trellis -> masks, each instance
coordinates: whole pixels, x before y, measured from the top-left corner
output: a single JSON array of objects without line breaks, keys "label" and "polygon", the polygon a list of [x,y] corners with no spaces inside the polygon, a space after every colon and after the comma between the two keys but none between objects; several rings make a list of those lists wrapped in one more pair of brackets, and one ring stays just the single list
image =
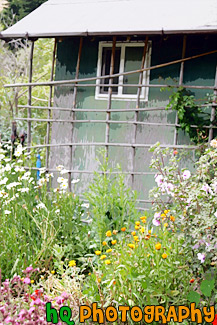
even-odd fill
[{"label": "trellis", "polygon": [[[182,55],[181,59],[144,68],[149,39],[147,36],[144,42],[144,48],[141,66],[142,67],[138,70],[114,74],[114,62],[117,37],[113,36],[110,71],[110,75],[85,78],[79,78],[79,73],[83,41],[83,37],[80,38],[76,69],[75,78],[71,80],[54,81],[54,72],[57,43],[57,39],[55,39],[53,53],[50,81],[46,82],[32,82],[34,40],[32,40],[31,45],[29,65],[29,83],[20,83],[5,85],[6,88],[11,87],[28,87],[28,105],[18,105],[18,108],[26,108],[28,111],[27,118],[17,118],[17,120],[25,120],[28,126],[27,145],[27,151],[38,148],[46,148],[46,172],[56,172],[55,169],[50,168],[49,163],[50,148],[55,147],[70,147],[70,167],[68,171],[68,179],[69,189],[71,192],[71,183],[72,173],[86,173],[93,174],[92,170],[77,170],[73,169],[73,164],[74,148],[81,146],[104,146],[108,156],[108,149],[113,146],[120,147],[128,147],[132,148],[132,162],[133,170],[122,172],[127,175],[131,175],[133,185],[135,175],[149,175],[153,172],[135,172],[135,154],[136,148],[149,148],[154,144],[140,144],[136,143],[137,125],[148,126],[163,126],[174,127],[174,140],[172,145],[161,145],[161,147],[166,147],[192,150],[197,148],[197,146],[177,145],[178,126],[180,128],[177,113],[175,123],[167,123],[145,122],[138,121],[138,112],[144,112],[165,110],[165,107],[152,107],[140,108],[140,98],[142,87],[166,88],[171,86],[166,84],[142,84],[144,72],[180,63],[180,72],[178,85],[174,85],[170,87],[178,87],[183,86],[188,89],[203,89],[212,90],[215,97],[217,94],[217,67],[215,77],[215,85],[209,86],[183,85],[184,66],[185,62],[215,53],[217,53],[217,50],[199,54],[189,57],[185,57],[187,35],[183,37]],[[120,86],[120,83],[113,85],[113,78],[123,76],[129,75],[139,73],[139,82],[137,85],[133,84],[127,84],[127,87],[137,87],[136,103],[135,108],[129,109],[111,109],[112,99],[112,91],[113,87]],[[93,108],[83,109],[76,108],[76,103],[78,87],[102,87],[104,86],[108,87],[107,109],[97,109]],[[105,138],[105,142],[95,142],[77,143],[73,141],[74,125],[77,123],[102,123],[106,125]],[[130,124],[134,126],[132,143],[111,143],[109,140],[111,124]],[[69,86],[74,86],[72,107],[56,107],[52,106],[53,90],[56,85],[62,87]],[[51,144],[50,139],[51,125],[53,122],[66,123],[71,123],[71,141],[67,143]],[[47,127],[46,144],[31,146],[31,126],[33,121],[42,122],[47,122]],[[38,106],[32,105],[32,87],[38,87],[41,86],[50,86],[49,97],[49,102],[48,106]],[[87,119],[80,120],[76,119],[76,112],[102,112],[106,113],[106,119],[101,120]],[[115,120],[111,120],[111,112],[134,112],[134,121]],[[216,105],[215,99],[210,105],[211,109],[210,125],[203,126],[209,130],[209,142],[213,137],[213,129],[217,127],[214,124]],[[71,112],[71,119],[52,119],[52,111],[66,111]],[[46,119],[31,118],[31,109],[47,110],[48,114]],[[109,77],[109,84],[102,84],[96,85],[96,80],[102,80]],[[145,203],[150,202],[149,200],[139,200],[139,202]],[[197,125],[191,125],[192,128],[197,128]],[[94,83],[80,83],[83,82],[92,82]],[[115,174],[119,172],[112,172]]]}]

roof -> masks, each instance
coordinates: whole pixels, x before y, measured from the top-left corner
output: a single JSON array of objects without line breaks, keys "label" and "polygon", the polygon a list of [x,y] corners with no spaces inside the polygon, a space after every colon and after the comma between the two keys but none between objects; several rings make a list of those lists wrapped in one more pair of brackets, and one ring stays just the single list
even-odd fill
[{"label": "roof", "polygon": [[186,33],[217,32],[217,0],[49,0],[11,27],[1,33],[2,38],[22,38],[74,36],[91,35],[123,35],[144,34],[179,33]]}]

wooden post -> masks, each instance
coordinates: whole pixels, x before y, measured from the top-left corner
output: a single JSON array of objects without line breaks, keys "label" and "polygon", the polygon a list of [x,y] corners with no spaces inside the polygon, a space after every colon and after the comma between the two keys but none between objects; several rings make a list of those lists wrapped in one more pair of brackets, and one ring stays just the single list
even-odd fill
[{"label": "wooden post", "polygon": [[[34,45],[34,41],[32,41],[31,46],[30,52],[29,67],[29,83],[32,83],[32,79],[33,65],[33,59]],[[31,84],[28,88],[28,115],[27,113],[28,118],[31,118],[31,112],[32,94],[32,87]],[[31,145],[31,121],[28,121],[27,130],[27,146],[30,147]],[[28,147],[28,152],[30,152],[30,150]]]},{"label": "wooden post", "polygon": [[[55,39],[54,44],[52,60],[52,64],[51,71],[50,81],[53,81],[54,77],[55,60],[56,56],[57,39]],[[50,133],[51,123],[49,120],[47,123],[47,131],[46,140],[46,144],[49,144],[50,142]],[[49,146],[47,146],[46,149],[46,169],[48,172],[49,168]],[[49,102],[48,107],[52,107],[52,101],[53,87],[51,84],[50,88],[49,97]],[[52,119],[51,118],[51,109],[48,108],[48,120]]]},{"label": "wooden post", "polygon": [[[138,86],[137,95],[136,106],[134,122],[135,123],[134,125],[133,144],[137,143],[136,142],[137,126],[137,125],[139,109],[140,103],[140,98],[142,86]],[[132,148],[133,149],[132,164],[132,188],[134,184],[135,173],[134,175],[135,164],[135,161],[136,149],[134,145]],[[141,69],[144,69],[146,56],[148,45],[148,36],[146,36],[142,60]],[[143,71],[141,71],[139,77],[139,85],[141,85],[143,81]]]},{"label": "wooden post", "polygon": [[[105,140],[106,156],[108,159],[108,147],[109,139],[110,123],[109,125],[111,107],[112,93],[112,87],[110,86],[108,90],[108,101],[107,106],[106,123],[106,129]],[[114,72],[115,55],[116,43],[116,36],[114,36],[113,39],[112,51],[111,56],[110,73],[111,76]],[[113,84],[113,78],[110,78],[109,80],[109,84]]]},{"label": "wooden post", "polygon": [[[79,75],[79,73],[81,57],[83,42],[83,37],[81,37],[79,46],[77,62],[76,69],[75,79],[78,79]],[[77,90],[77,81],[74,86],[73,101],[73,103],[71,113],[72,120],[75,120],[75,113],[74,109],[76,108]],[[75,148],[71,145],[69,148],[69,152],[70,158],[69,167],[70,172],[73,169],[73,164],[74,150]],[[71,126],[71,143],[73,143],[74,133],[74,124],[72,121]],[[73,173],[69,172],[68,175],[68,182],[69,190],[71,193],[71,174]]]},{"label": "wooden post", "polygon": [[[179,82],[179,86],[181,86],[183,82],[184,70],[184,61],[182,61],[181,64],[180,71]],[[183,40],[182,58],[183,59],[185,58],[186,48],[186,43],[187,37],[185,34]],[[178,131],[176,126],[175,126],[174,135],[174,147],[177,143],[178,135]],[[176,125],[178,124],[178,114],[176,111],[175,125]]]},{"label": "wooden post", "polygon": [[217,66],[216,66],[215,83],[214,96],[213,103],[211,111],[210,125],[211,127],[209,131],[209,143],[213,138],[213,130],[212,125],[213,127],[213,122],[215,119],[215,114],[216,104],[217,88]]}]

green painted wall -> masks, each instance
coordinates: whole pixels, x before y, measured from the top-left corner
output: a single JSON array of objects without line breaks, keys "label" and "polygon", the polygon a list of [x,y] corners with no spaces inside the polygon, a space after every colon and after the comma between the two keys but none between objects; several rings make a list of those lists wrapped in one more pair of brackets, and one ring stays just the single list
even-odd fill
[{"label": "green painted wall", "polygon": [[[184,85],[214,85],[217,55],[215,54],[186,62],[184,69]],[[58,43],[57,52],[56,74],[55,80],[74,79],[79,45],[79,38],[67,38]],[[156,36],[149,39],[152,41],[151,66],[180,59],[182,54],[183,36]],[[79,78],[96,77],[97,69],[98,51],[99,41],[112,40],[108,38],[84,38],[80,67]],[[136,143],[154,143],[159,141],[163,144],[173,144],[174,126],[149,126],[137,125]],[[105,124],[95,123],[77,123],[74,127],[73,142],[105,142]],[[186,57],[216,49],[216,36],[201,36],[193,35],[187,37],[187,44]],[[76,147],[74,154],[74,169],[85,170],[94,170],[98,167],[95,160],[97,148],[89,147]],[[179,80],[180,64],[170,66],[150,71],[150,84],[162,84],[177,85]],[[95,99],[95,87],[78,88],[77,101],[77,108],[83,108],[106,109],[108,100]],[[112,164],[120,163],[124,171],[132,170],[132,148],[122,148],[110,147],[109,154]],[[110,142],[117,142],[132,143],[134,125],[110,124]],[[170,92],[151,87],[149,91],[148,102],[141,102],[141,107],[159,107],[167,105]],[[68,123],[54,123],[52,129],[52,143],[71,142],[72,125]],[[139,121],[175,123],[175,116],[174,112],[156,111],[154,112],[139,112]],[[55,88],[55,106],[64,107],[72,107],[73,95],[73,86],[65,86]],[[151,156],[146,148],[138,148],[136,152],[135,171],[150,171],[149,164]],[[153,176],[141,176],[135,176],[135,188],[139,191],[142,198],[148,198],[148,191],[153,185]],[[55,148],[51,154],[51,162],[54,166],[60,163],[69,168],[69,148],[63,148],[59,151]],[[95,113],[80,112],[76,114],[76,119],[100,119],[105,120],[107,114],[99,112]],[[135,108],[135,101],[112,100],[112,108]],[[111,113],[111,119],[118,120],[134,120],[134,112],[121,112],[119,113]],[[82,175],[73,175],[80,178],[80,191],[84,190],[91,176],[87,174]],[[203,100],[208,91],[200,90],[192,91],[198,100]],[[55,112],[54,118],[70,119],[70,112]],[[178,144],[189,143],[188,137],[179,131]],[[131,177],[129,176],[128,181],[131,185]],[[126,41],[125,37],[119,40]],[[139,39],[135,38],[132,42]],[[55,162],[53,158],[55,154]]]}]

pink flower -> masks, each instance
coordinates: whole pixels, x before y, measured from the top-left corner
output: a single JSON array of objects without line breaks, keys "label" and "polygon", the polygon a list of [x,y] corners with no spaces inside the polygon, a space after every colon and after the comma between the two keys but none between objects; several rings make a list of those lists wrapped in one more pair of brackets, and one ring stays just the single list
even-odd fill
[{"label": "pink flower", "polygon": [[159,226],[160,226],[160,221],[156,219],[153,219],[152,223],[154,224],[152,225]]},{"label": "pink flower", "polygon": [[26,277],[23,282],[23,283],[28,284],[32,283],[31,282],[30,278]]},{"label": "pink flower", "polygon": [[190,178],[191,174],[189,170],[185,170],[183,173],[183,175],[182,175],[184,180],[186,180]]},{"label": "pink flower", "polygon": [[152,221],[153,225],[158,226],[160,226],[160,218],[161,214],[160,213],[156,213],[155,212],[154,217]]},{"label": "pink flower", "polygon": [[160,186],[163,182],[163,176],[161,175],[155,175],[155,181],[157,184],[159,188]]},{"label": "pink flower", "polygon": [[25,272],[28,273],[32,271],[34,269],[32,268],[34,267],[30,266],[26,268]]},{"label": "pink flower", "polygon": [[202,262],[200,263],[204,263],[206,255],[205,257],[205,254],[199,253],[197,255],[198,259]]},{"label": "pink flower", "polygon": [[204,184],[201,189],[204,191],[208,194],[211,193],[209,194],[213,194],[213,193],[209,185],[208,184]]}]

